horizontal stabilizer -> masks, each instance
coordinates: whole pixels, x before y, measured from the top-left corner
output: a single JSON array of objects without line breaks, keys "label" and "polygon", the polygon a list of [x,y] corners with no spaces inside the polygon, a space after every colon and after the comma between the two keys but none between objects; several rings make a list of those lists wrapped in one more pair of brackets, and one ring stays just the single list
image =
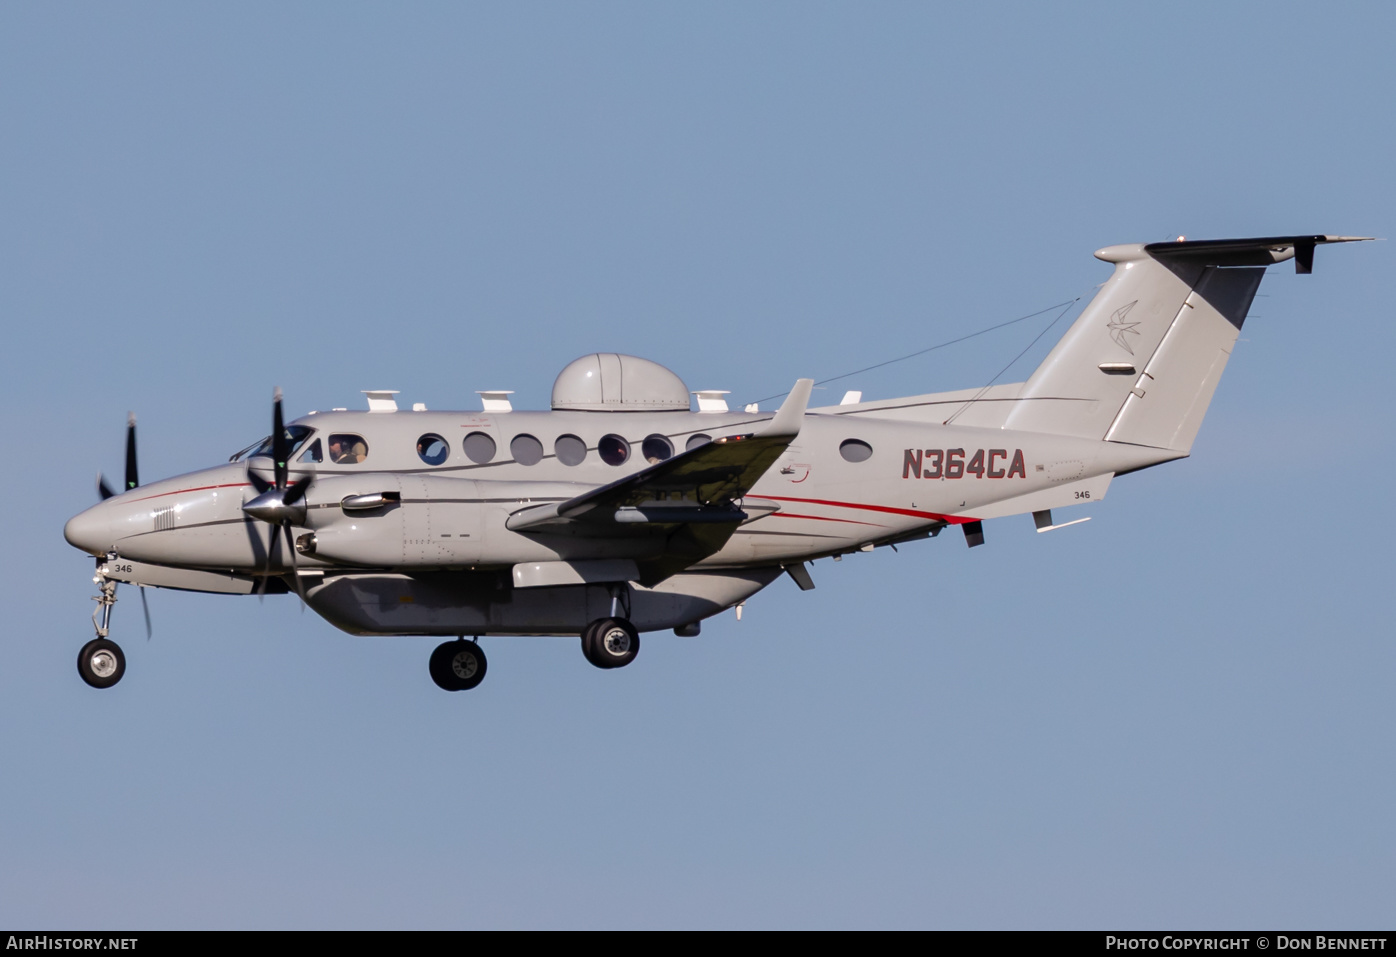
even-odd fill
[{"label": "horizontal stabilizer", "polygon": [[1291,259],[1295,260],[1297,273],[1307,274],[1312,272],[1314,250],[1317,245],[1371,240],[1374,237],[1361,237],[1321,235],[1237,239],[1165,242],[1146,244],[1143,249],[1155,258],[1204,266],[1268,266]]}]

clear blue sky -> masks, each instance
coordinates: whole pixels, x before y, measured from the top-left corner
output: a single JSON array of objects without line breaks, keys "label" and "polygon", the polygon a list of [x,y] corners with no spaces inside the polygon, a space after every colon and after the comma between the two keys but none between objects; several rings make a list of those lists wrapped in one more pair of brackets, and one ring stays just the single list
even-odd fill
[{"label": "clear blue sky", "polygon": [[[139,413],[143,478],[211,465],[265,433],[275,384],[294,411],[360,404],[359,389],[393,387],[433,408],[475,407],[474,389],[514,388],[516,406],[544,407],[555,372],[588,350],[636,352],[743,401],[888,358],[1084,293],[1109,274],[1090,252],[1109,243],[1302,232],[1392,235],[1396,16],[1388,4],[945,5],[907,4],[6,4],[0,10],[0,373],[6,395],[3,665],[0,669],[0,925],[66,927],[1384,927],[1396,912],[1392,582],[1392,246],[1320,249],[1313,277],[1271,272],[1189,460],[1118,480],[1086,525],[1038,536],[1025,517],[988,523],[988,546],[968,552],[959,536],[814,565],[810,594],[784,579],[692,640],[655,635],[630,669],[597,672],[571,640],[488,639],[490,678],[472,694],[442,694],[426,675],[431,638],[350,638],[286,599],[150,593],[156,636],[147,644],[132,591],[115,610],[129,673],[107,694],[81,684],[73,660],[90,633],[91,562],[62,541],[62,522],[94,500],[93,472],[119,472],[125,411]],[[1038,332],[1027,324],[844,383],[871,398],[981,385]],[[1022,379],[1055,335],[1005,378]]]}]

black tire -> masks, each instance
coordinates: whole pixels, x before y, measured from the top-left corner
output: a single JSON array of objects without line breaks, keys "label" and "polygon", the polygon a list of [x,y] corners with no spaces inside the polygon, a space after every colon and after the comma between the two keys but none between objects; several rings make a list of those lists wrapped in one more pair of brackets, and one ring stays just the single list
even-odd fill
[{"label": "black tire", "polygon": [[607,619],[597,619],[587,625],[581,636],[581,645],[583,654],[588,662],[599,668],[607,667],[597,657],[594,650],[595,636],[596,629]]},{"label": "black tire", "polygon": [[441,644],[433,652],[429,661],[429,671],[435,683],[444,690],[451,691],[469,690],[479,685],[484,679],[487,668],[487,660],[482,648],[475,642],[459,640]]},{"label": "black tire", "polygon": [[95,688],[108,688],[120,681],[125,671],[124,653],[116,643],[104,638],[98,638],[89,642],[80,650],[77,661],[79,674],[84,682]]},{"label": "black tire", "polygon": [[591,640],[589,660],[598,667],[608,669],[624,667],[634,660],[639,650],[639,635],[633,625],[625,618],[606,618],[594,623],[590,630]]}]

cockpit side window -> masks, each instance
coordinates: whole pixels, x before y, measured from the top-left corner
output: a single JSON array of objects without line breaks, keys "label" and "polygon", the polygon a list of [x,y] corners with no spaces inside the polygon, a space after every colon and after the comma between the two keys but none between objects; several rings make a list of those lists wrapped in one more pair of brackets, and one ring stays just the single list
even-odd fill
[{"label": "cockpit side window", "polygon": [[329,434],[327,442],[329,458],[334,464],[358,464],[364,462],[368,453],[368,446],[363,437],[355,434],[339,433]]},{"label": "cockpit side window", "polygon": [[[314,430],[308,427],[299,425],[286,426],[284,432],[288,450],[288,460],[292,457],[305,441],[312,435]],[[233,456],[229,461],[236,461],[242,457],[272,456],[272,437],[268,436],[259,443]]]},{"label": "cockpit side window", "polygon": [[310,445],[306,451],[301,455],[299,461],[303,463],[319,463],[323,462],[323,457],[322,444],[320,439],[316,438]]},{"label": "cockpit side window", "polygon": [[244,458],[255,449],[260,447],[267,439],[259,440],[232,454],[227,461],[232,462],[236,462]]}]

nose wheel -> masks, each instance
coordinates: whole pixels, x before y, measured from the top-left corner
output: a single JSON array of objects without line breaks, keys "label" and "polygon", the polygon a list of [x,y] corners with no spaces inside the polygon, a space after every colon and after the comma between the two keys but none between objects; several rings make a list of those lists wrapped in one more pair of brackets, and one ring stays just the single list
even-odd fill
[{"label": "nose wheel", "polygon": [[625,618],[604,618],[591,623],[581,636],[583,654],[590,663],[599,668],[608,669],[623,667],[633,661],[639,651],[639,635],[633,625]]},{"label": "nose wheel", "polygon": [[106,638],[96,638],[84,645],[79,654],[77,663],[80,676],[89,685],[95,688],[107,688],[118,683],[125,671],[125,655],[116,643]]},{"label": "nose wheel", "polygon": [[484,679],[487,667],[487,661],[484,653],[477,642],[460,640],[440,644],[433,652],[429,661],[429,669],[432,679],[442,690],[453,691],[469,690],[479,685]]},{"label": "nose wheel", "polygon": [[93,688],[107,688],[116,684],[123,677],[126,665],[124,654],[119,646],[108,638],[112,606],[116,603],[116,582],[101,574],[99,558],[99,570],[93,581],[99,585],[100,594],[94,599],[98,604],[93,614],[93,623],[97,636],[82,647],[76,660],[79,674],[83,681]]}]

